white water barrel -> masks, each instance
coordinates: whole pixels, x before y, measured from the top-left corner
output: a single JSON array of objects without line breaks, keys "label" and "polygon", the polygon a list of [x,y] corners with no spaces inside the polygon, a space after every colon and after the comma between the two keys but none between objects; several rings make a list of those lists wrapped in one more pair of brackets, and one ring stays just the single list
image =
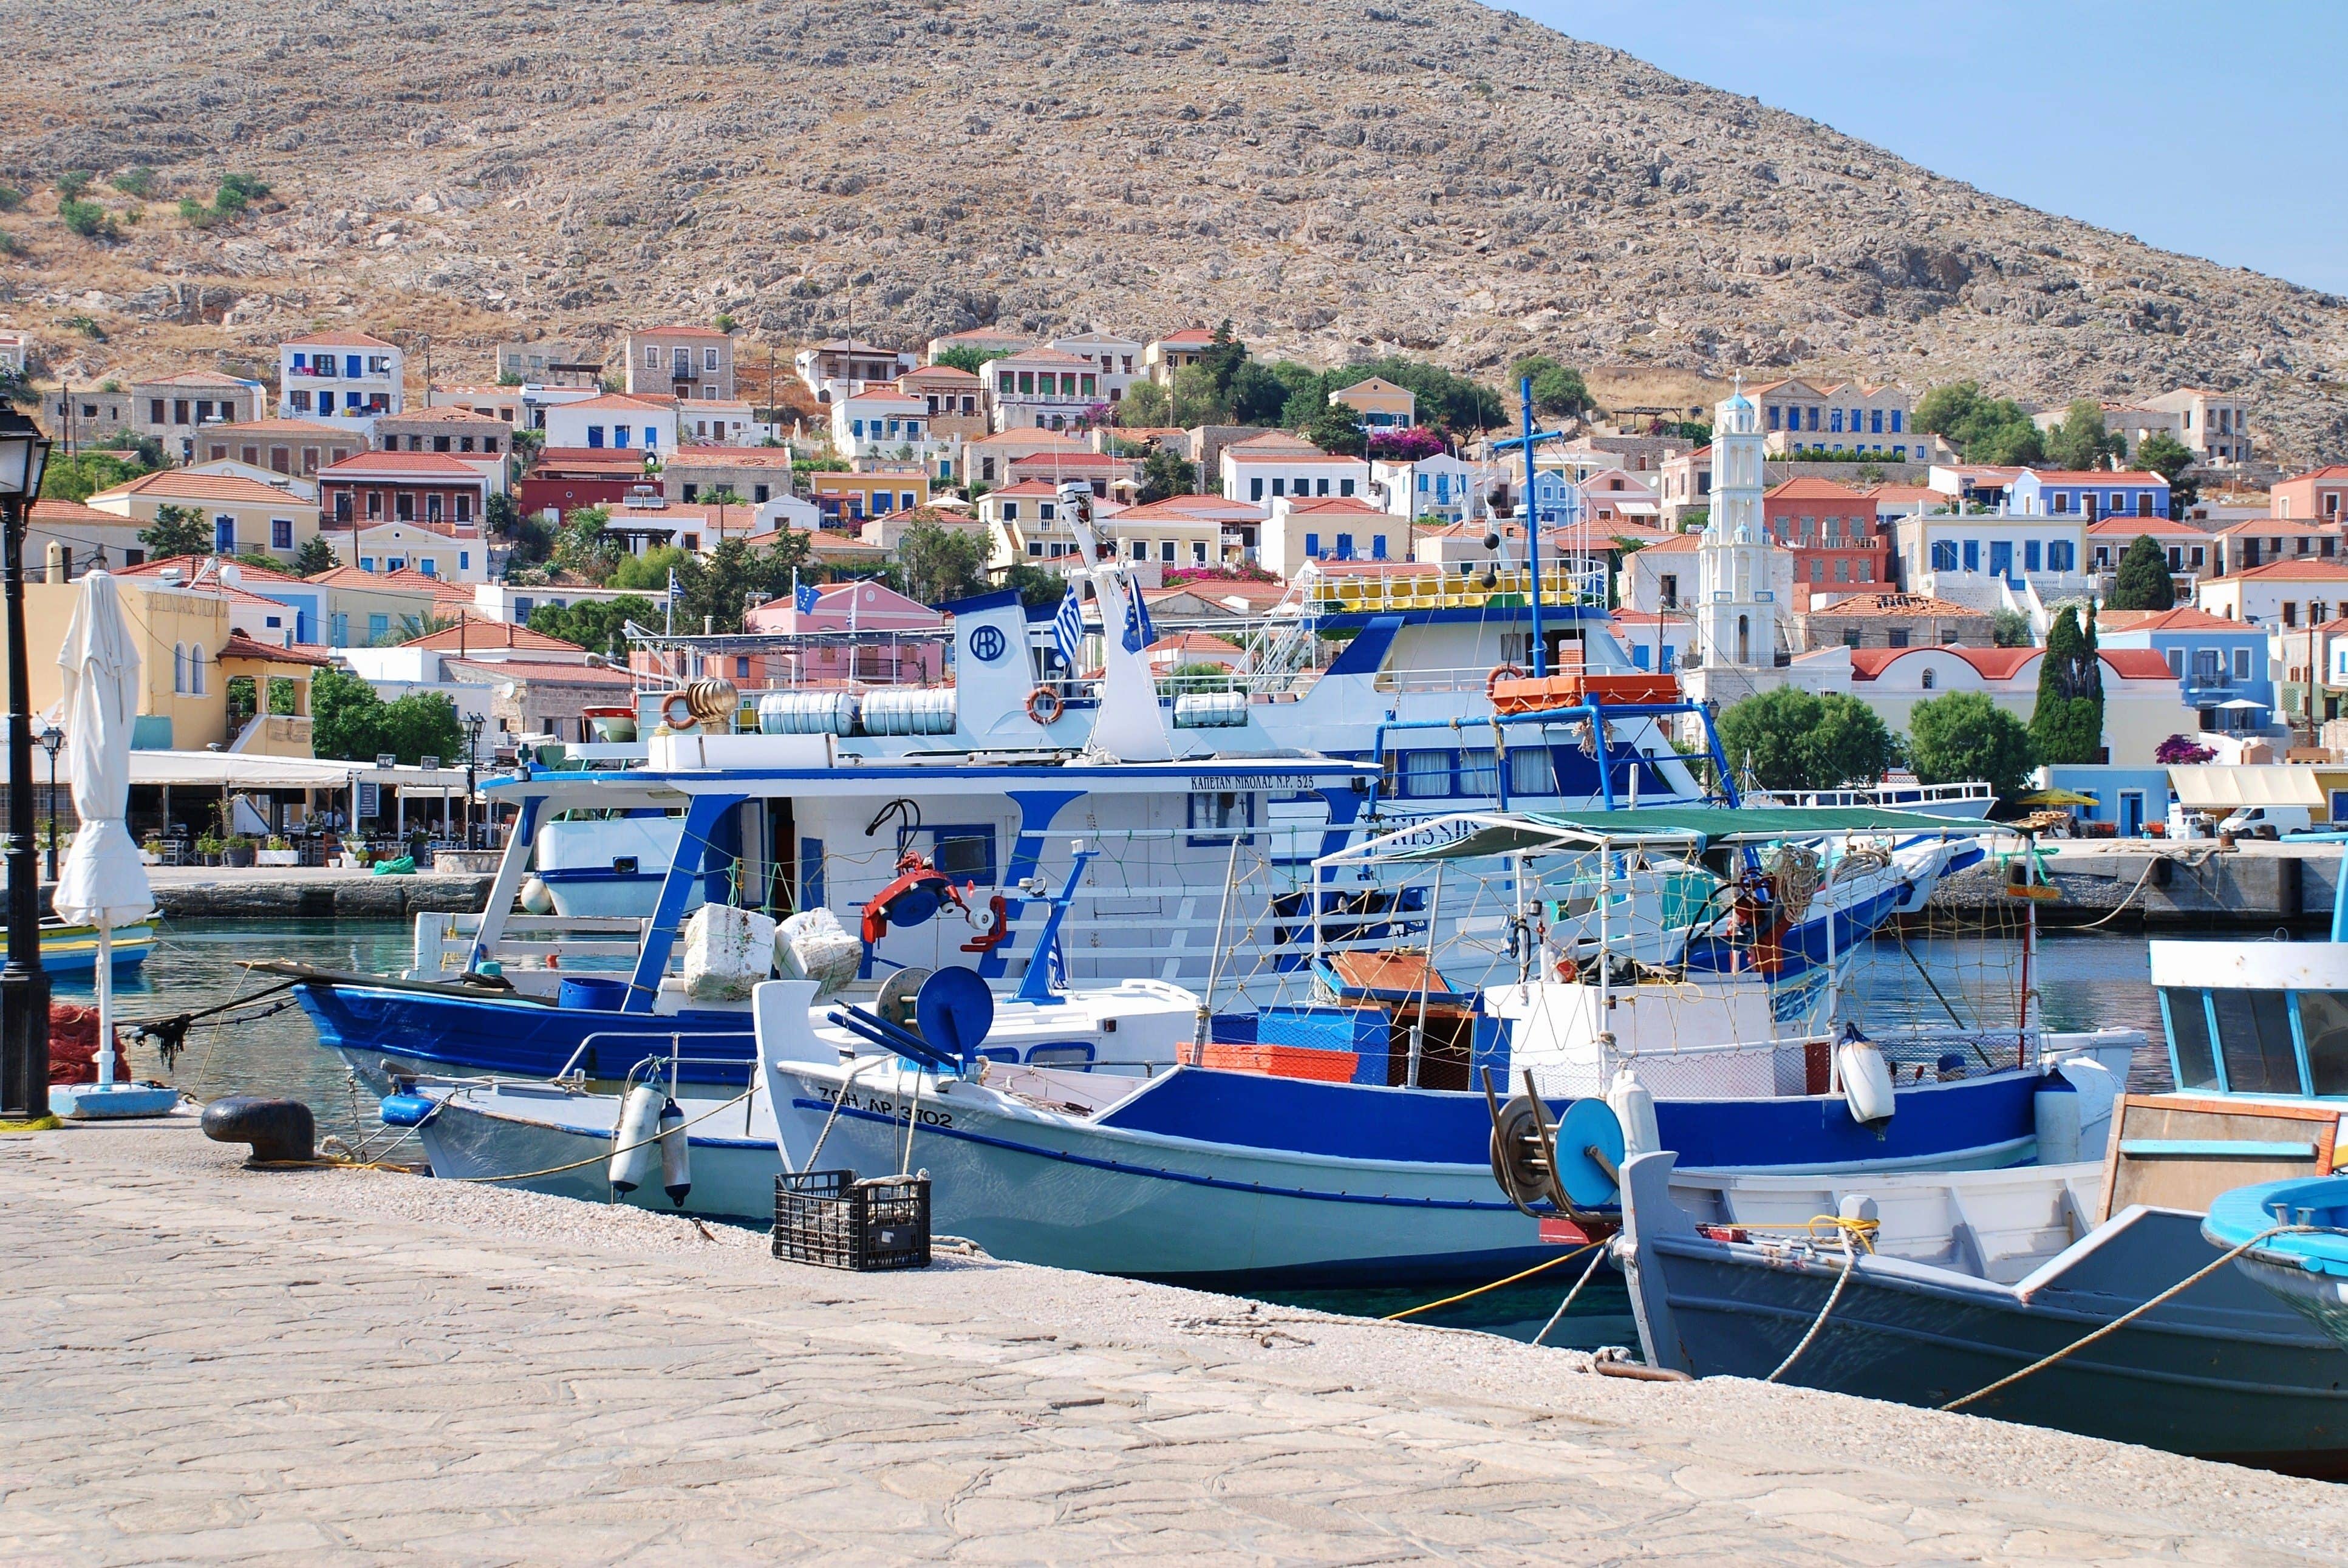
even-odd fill
[{"label": "white water barrel", "polygon": [[853,733],[857,714],[857,698],[846,692],[788,692],[769,694],[760,699],[757,711],[761,734],[829,734],[845,736]]},{"label": "white water barrel", "polygon": [[861,718],[866,734],[877,736],[921,736],[950,733],[956,726],[955,691],[952,688],[897,687],[869,691],[861,700]]},{"label": "white water barrel", "polygon": [[1183,693],[1174,700],[1174,726],[1179,728],[1239,727],[1248,723],[1248,699],[1244,691]]}]

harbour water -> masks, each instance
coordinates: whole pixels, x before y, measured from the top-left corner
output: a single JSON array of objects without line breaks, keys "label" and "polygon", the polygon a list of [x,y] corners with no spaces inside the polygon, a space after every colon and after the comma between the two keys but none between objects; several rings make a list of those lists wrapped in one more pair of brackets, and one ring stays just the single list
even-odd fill
[{"label": "harbour water", "polygon": [[[118,1016],[130,1020],[201,1009],[266,987],[236,966],[238,960],[278,957],[365,972],[396,971],[409,963],[411,927],[397,921],[291,920],[280,922],[172,922],[140,974],[118,986]],[[232,1028],[195,1028],[174,1070],[166,1075],[151,1053],[134,1047],[131,1065],[138,1077],[167,1077],[203,1099],[242,1091],[299,1096],[314,1109],[322,1131],[353,1132],[374,1121],[374,1097],[352,1094],[340,1062],[319,1046],[304,1015],[292,1007]],[[1952,1011],[1970,1027],[1989,1028],[2009,1016],[2020,955],[2012,944],[1993,939],[1913,937],[1877,941],[1859,960],[1850,983],[1850,1003],[1866,1025],[1879,1026],[1948,1024]],[[2131,1075],[2131,1088],[2147,1092],[2169,1087],[2165,1048],[2143,936],[2124,934],[2051,934],[2042,938],[2033,979],[2047,1026],[2059,1029],[2127,1026],[2145,1030],[2148,1043]],[[1578,1258],[1527,1281],[1415,1317],[1416,1321],[1529,1340],[1549,1319],[1584,1264]],[[1546,1342],[1584,1348],[1637,1343],[1625,1292],[1612,1271],[1601,1270]],[[1375,1317],[1424,1304],[1431,1294],[1424,1285],[1332,1291],[1256,1293],[1267,1301]],[[88,999],[88,982],[59,980],[60,1000]]]}]

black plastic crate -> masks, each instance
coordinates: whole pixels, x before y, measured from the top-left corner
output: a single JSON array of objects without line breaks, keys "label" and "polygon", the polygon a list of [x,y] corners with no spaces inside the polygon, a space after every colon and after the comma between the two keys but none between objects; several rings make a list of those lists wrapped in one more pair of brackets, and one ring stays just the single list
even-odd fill
[{"label": "black plastic crate", "polygon": [[777,1176],[772,1253],[777,1258],[835,1268],[864,1272],[928,1267],[931,1262],[930,1181],[926,1176],[886,1177],[860,1181],[851,1170],[834,1170]]}]

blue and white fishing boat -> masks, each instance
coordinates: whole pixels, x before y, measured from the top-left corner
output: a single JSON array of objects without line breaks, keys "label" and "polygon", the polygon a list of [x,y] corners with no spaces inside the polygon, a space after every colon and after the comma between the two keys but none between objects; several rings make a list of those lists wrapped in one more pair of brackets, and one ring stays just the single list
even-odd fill
[{"label": "blue and white fishing boat", "polygon": [[[2121,1097],[2113,1112],[2107,1159],[2091,1187],[2068,1170],[2011,1173],[1940,1176],[1934,1202],[1957,1220],[1947,1243],[1849,1245],[1838,1227],[1751,1222],[1743,1178],[1692,1201],[1665,1154],[1631,1160],[1625,1171],[1624,1230],[1617,1244],[1650,1363],[1695,1375],[1756,1377],[2007,1418],[2295,1472],[2348,1476],[2348,1357],[2339,1346],[2337,1208],[2348,1193],[2337,1168],[2348,1085],[2348,884],[2328,943],[2154,942],[2149,961],[2167,1030],[2175,1091]],[[1874,1221],[1906,1181],[1873,1175],[1838,1181],[1817,1212]],[[2281,1224],[2316,1225],[2315,1233],[2260,1237]],[[2228,1268],[2230,1250],[2257,1243]]]},{"label": "blue and white fishing boat", "polygon": [[[46,920],[40,929],[42,968],[53,975],[88,975],[95,971],[100,944],[98,928],[91,925]],[[110,930],[109,954],[111,969],[118,972],[142,965],[153,950],[157,938],[155,923],[150,921]]]}]

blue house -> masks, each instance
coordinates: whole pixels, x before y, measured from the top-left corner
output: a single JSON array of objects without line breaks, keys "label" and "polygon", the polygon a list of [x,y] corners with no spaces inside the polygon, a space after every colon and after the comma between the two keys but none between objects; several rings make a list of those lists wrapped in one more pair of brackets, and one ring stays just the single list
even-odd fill
[{"label": "blue house", "polygon": [[2024,469],[2007,486],[2007,508],[2016,515],[2080,517],[2090,522],[2102,518],[2129,516],[2167,520],[2169,516],[2169,486],[2158,473],[2086,470],[2047,470]]},{"label": "blue house", "polygon": [[2098,643],[2103,650],[2149,649],[2159,654],[2178,680],[2184,704],[2199,714],[2201,731],[2252,731],[2266,727],[2275,708],[2276,695],[2270,669],[2270,634],[2266,627],[2221,617],[2188,605],[2163,612],[2103,611],[2098,617]]}]

